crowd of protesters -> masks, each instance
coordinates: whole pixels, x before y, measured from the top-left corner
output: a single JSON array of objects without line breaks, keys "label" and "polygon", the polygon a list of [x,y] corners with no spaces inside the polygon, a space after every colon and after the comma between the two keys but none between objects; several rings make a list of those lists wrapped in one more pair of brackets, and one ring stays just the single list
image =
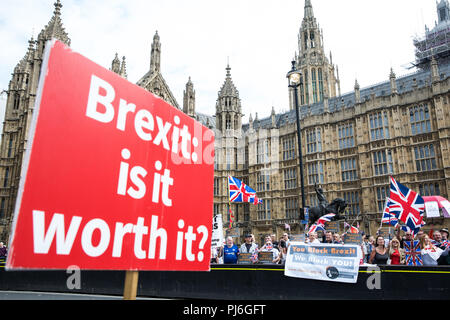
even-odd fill
[{"label": "crowd of protesters", "polygon": [[[403,232],[397,229],[395,235],[391,236],[386,239],[380,234],[373,236],[362,234],[362,238],[361,251],[363,255],[362,262],[366,264],[387,265],[407,265],[405,247],[405,243],[414,240],[418,241],[420,249],[420,254],[424,265],[450,265],[450,258],[449,251],[450,247],[449,238],[449,232],[446,228],[432,232],[432,237],[420,230],[414,237],[410,232]],[[244,242],[239,246],[234,243],[233,237],[227,237],[224,246],[217,248],[213,248],[211,257],[211,263],[224,264],[234,264],[238,263],[240,253],[248,253],[252,255],[252,263],[258,263],[258,252],[272,252],[272,263],[277,264],[284,264],[286,260],[287,252],[289,245],[291,241],[288,234],[284,233],[281,238],[277,240],[275,234],[267,235],[264,239],[264,243],[260,246],[256,243],[254,235],[248,233],[244,237]],[[310,232],[303,243],[312,244],[324,243],[327,244],[344,244],[344,234],[326,231],[320,240],[316,232]]]},{"label": "crowd of protesters", "polygon": [[239,254],[244,253],[248,253],[252,255],[252,263],[258,262],[258,254],[261,252],[272,252],[272,259],[271,263],[276,264],[284,264],[287,254],[287,250],[290,241],[287,232],[281,238],[277,240],[275,234],[267,235],[264,240],[264,244],[260,247],[256,242],[253,234],[246,234],[244,237],[244,242],[239,246],[234,243],[234,239],[230,236],[226,238],[225,243],[221,248],[212,248],[211,255],[211,263],[224,264],[234,264],[238,263]]},{"label": "crowd of protesters", "polygon": [[449,252],[450,244],[448,240],[449,230],[444,228],[438,231],[432,232],[432,238],[427,234],[420,230],[414,237],[410,231],[406,231],[401,237],[400,230],[397,230],[396,235],[390,240],[379,235],[374,239],[372,238],[365,242],[366,246],[365,257],[366,262],[372,264],[379,264],[402,265],[406,264],[405,242],[418,241],[423,266],[424,265],[450,265],[450,259]]},{"label": "crowd of protesters", "polygon": [[[415,240],[418,241],[423,265],[450,265],[450,257],[449,252],[450,248],[449,235],[449,230],[446,228],[427,234],[420,230],[414,237],[411,232],[405,232],[401,235],[402,232],[398,228],[395,235],[386,239],[380,234],[373,236],[362,234],[362,240],[361,249],[363,256],[363,263],[381,265],[406,265],[406,260],[405,243]],[[253,234],[245,234],[244,241],[240,246],[234,243],[233,237],[227,237],[223,246],[216,248],[215,246],[211,251],[211,263],[218,264],[237,264],[240,253],[247,253],[252,255],[252,263],[258,263],[258,254],[261,252],[272,252],[272,259],[271,263],[278,264],[284,264],[286,260],[287,251],[291,241],[288,234],[284,233],[281,238],[277,239],[275,234],[267,235],[264,239],[264,243],[260,247],[256,242]],[[304,242],[308,244],[316,244],[320,243],[331,244],[344,244],[343,235],[330,231],[326,231],[320,241],[316,232],[310,232]],[[0,241],[0,261],[5,260],[7,255],[7,247]]]}]

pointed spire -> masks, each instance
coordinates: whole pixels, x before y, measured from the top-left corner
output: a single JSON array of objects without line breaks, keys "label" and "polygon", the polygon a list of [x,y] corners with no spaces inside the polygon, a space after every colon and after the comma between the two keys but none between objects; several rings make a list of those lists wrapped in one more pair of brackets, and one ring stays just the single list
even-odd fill
[{"label": "pointed spire", "polygon": [[55,8],[54,12],[54,16],[60,16],[61,14],[61,9],[63,5],[61,4],[60,0],[57,0],[54,4]]},{"label": "pointed spire", "polygon": [[29,44],[27,54],[29,60],[33,60],[35,52],[36,45],[35,47],[36,41],[34,39],[33,35],[30,40],[28,42]]},{"label": "pointed spire", "polygon": [[150,69],[152,74],[161,72],[160,71],[161,50],[160,38],[158,32],[157,30],[153,38],[153,42],[151,46],[151,47]]},{"label": "pointed spire", "polygon": [[28,49],[30,52],[33,48],[34,50],[35,44],[34,38],[33,35],[29,41],[28,40],[29,45]]},{"label": "pointed spire", "polygon": [[156,43],[154,42],[159,42],[160,38],[157,29],[153,38],[153,42]]},{"label": "pointed spire", "polygon": [[355,92],[355,101],[356,103],[360,103],[361,101],[360,90],[360,86],[356,78],[355,80],[355,84],[354,88]]},{"label": "pointed spire", "polygon": [[273,105],[272,107],[271,116],[271,120],[272,128],[275,128],[276,126],[276,115],[275,110]]},{"label": "pointed spire", "polygon": [[195,110],[195,92],[193,88],[193,84],[190,75],[188,81],[186,84],[186,88],[183,93],[183,112],[190,116],[190,117],[194,118],[196,113]]},{"label": "pointed spire", "polygon": [[124,55],[122,58],[122,62],[120,71],[120,75],[125,78],[127,78],[126,63],[126,59]]},{"label": "pointed spire", "polygon": [[61,41],[70,46],[70,40],[62,24],[61,15],[61,9],[63,5],[61,4],[60,0],[57,0],[54,4],[55,9],[54,10],[53,15],[50,21],[38,35],[38,41],[42,41],[45,42],[50,39],[55,38]]},{"label": "pointed spire", "polygon": [[396,78],[396,76],[393,70],[393,68],[391,68],[390,71],[390,79],[395,78]]},{"label": "pointed spire", "polygon": [[115,58],[113,59],[111,67],[111,71],[112,71],[119,74],[120,72],[120,61],[118,57],[118,53],[116,51],[115,56]]},{"label": "pointed spire", "polygon": [[391,94],[396,94],[398,93],[397,88],[396,80],[396,76],[393,70],[393,68],[391,68],[390,73],[390,82]]},{"label": "pointed spire", "polygon": [[305,0],[304,15],[305,18],[313,18],[314,16],[313,10],[311,2],[311,0]]},{"label": "pointed spire", "polygon": [[233,82],[231,76],[231,68],[228,62],[226,69],[226,77],[225,82],[219,92],[219,97],[223,97],[228,96],[239,98],[239,92]]}]

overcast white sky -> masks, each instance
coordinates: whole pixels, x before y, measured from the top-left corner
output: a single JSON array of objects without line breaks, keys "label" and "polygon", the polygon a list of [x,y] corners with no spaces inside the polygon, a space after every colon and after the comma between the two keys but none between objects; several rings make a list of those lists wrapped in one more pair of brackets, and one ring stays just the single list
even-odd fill
[{"label": "overcast white sky", "polygon": [[[297,37],[304,13],[304,0],[224,0],[62,0],[62,17],[64,26],[70,37],[72,48],[104,67],[109,68],[116,52],[127,59],[128,80],[135,83],[149,70],[150,48],[154,33],[158,30],[162,45],[161,71],[181,107],[184,87],[190,75],[196,91],[196,108],[198,112],[214,115],[217,94],[225,79],[227,59],[229,58],[233,80],[239,91],[246,122],[250,113],[258,113],[260,119],[269,116],[272,106],[279,112],[288,109],[288,93],[286,75],[291,66],[290,62],[298,48]],[[332,52],[334,63],[338,65],[340,76],[342,94],[353,90],[356,77],[362,88],[388,79],[391,66],[398,76],[412,72],[404,67],[414,60],[413,37],[423,35],[425,24],[432,28],[437,18],[435,0],[312,0],[315,17],[323,30],[326,53]],[[53,13],[55,0],[0,0],[0,90],[7,89],[14,67],[25,54],[30,36],[36,37],[50,19]],[[0,99],[0,119],[3,119],[6,98],[4,94]]]}]

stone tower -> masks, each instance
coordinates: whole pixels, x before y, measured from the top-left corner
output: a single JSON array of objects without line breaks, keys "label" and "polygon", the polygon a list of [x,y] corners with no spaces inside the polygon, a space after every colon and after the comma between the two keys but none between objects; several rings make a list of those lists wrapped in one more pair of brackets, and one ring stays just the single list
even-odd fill
[{"label": "stone tower", "polygon": [[176,108],[180,109],[179,105],[176,100],[168,85],[164,79],[161,73],[161,47],[160,36],[156,30],[151,47],[150,62],[150,69],[136,84],[158,96]]},{"label": "stone tower", "polygon": [[[329,61],[325,54],[323,40],[323,33],[319,26],[314,15],[313,8],[310,0],[305,0],[304,16],[298,36],[298,43],[299,53],[294,59],[296,62],[296,67],[302,71],[302,83],[299,89],[299,98],[298,100],[300,105],[306,105],[321,102],[325,99],[334,97],[340,94],[338,77],[335,73],[335,67],[332,63],[331,52]],[[293,90],[290,88],[290,108],[293,109]]]},{"label": "stone tower", "polygon": [[41,31],[38,36],[37,41],[32,38],[28,41],[28,48],[26,54],[19,62],[13,71],[12,78],[9,84],[2,138],[0,150],[1,154],[0,167],[0,241],[7,241],[15,205],[20,180],[23,157],[28,146],[27,145],[29,130],[33,113],[43,55],[45,48],[46,42],[54,38],[63,42],[67,45],[70,45],[70,40],[63,26],[61,18],[62,3],[58,0],[54,4],[54,10],[53,15],[49,22]]},{"label": "stone tower", "polygon": [[235,86],[232,80],[230,71],[231,71],[230,65],[227,65],[226,72],[226,78],[224,83],[219,92],[218,97],[216,104],[216,126],[218,130],[224,132],[227,130],[231,130],[240,131],[242,127],[242,120],[241,122],[242,114],[241,101],[239,97],[239,92]]},{"label": "stone tower", "polygon": [[438,22],[439,24],[450,20],[450,6],[448,0],[442,0],[438,3],[437,4],[437,8]]},{"label": "stone tower", "polygon": [[120,60],[117,53],[116,52],[115,57],[112,62],[111,68],[110,70],[118,74],[124,78],[127,79],[126,64],[126,60],[125,56],[122,57],[122,61],[120,61]]},{"label": "stone tower", "polygon": [[160,73],[161,53],[161,47],[160,38],[157,31],[156,32],[154,36],[153,41],[151,48],[150,69],[153,74]]},{"label": "stone tower", "polygon": [[183,112],[190,116],[190,117],[195,118],[195,91],[193,87],[193,84],[190,77],[187,83],[186,84],[186,88],[183,93]]}]

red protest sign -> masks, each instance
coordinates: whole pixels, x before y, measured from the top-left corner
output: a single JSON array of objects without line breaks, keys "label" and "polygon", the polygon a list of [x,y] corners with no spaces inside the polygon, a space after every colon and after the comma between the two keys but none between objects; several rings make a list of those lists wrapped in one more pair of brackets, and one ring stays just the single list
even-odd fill
[{"label": "red protest sign", "polygon": [[209,270],[210,247],[206,245],[209,241],[212,230],[214,142],[213,132],[151,93],[85,58],[58,41],[50,41],[47,45],[24,164],[11,237],[7,269],[64,269],[73,264],[83,269],[112,270]]}]

